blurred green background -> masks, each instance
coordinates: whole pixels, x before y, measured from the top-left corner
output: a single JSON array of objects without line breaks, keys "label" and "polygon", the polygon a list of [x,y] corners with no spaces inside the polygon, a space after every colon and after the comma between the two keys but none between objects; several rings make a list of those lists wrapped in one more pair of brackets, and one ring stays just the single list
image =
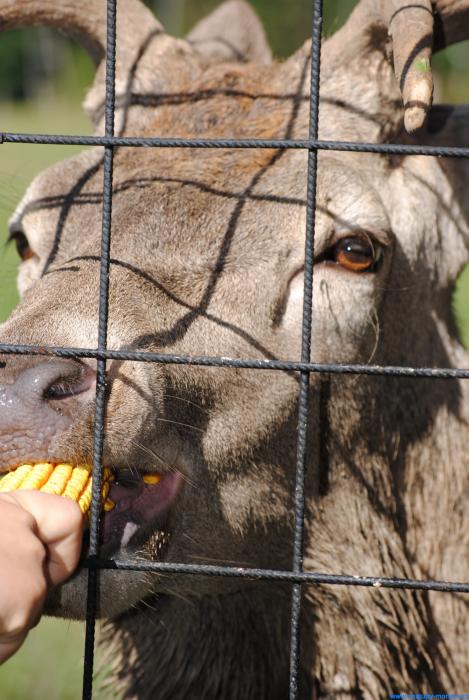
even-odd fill
[{"label": "blurred green background", "polygon": [[[93,70],[90,59],[80,48],[48,29],[30,29],[6,33],[0,36],[0,127],[1,131],[83,134],[90,133],[90,126],[79,107],[92,80]],[[0,669],[0,700],[72,700],[81,697],[81,684],[83,645],[83,624],[44,620],[31,633],[22,650]],[[70,146],[36,146],[3,144],[0,152],[0,322],[7,317],[17,300],[14,280],[17,266],[17,255],[11,247],[5,245],[8,219],[31,178],[45,167],[80,150]],[[307,38],[310,30],[311,2],[306,0],[252,0],[252,4],[262,18],[275,55],[280,58],[290,55]],[[469,50],[466,42],[439,55],[435,60],[439,101],[469,102]],[[146,3],[153,8],[169,32],[183,36],[197,20],[219,5],[218,0],[158,0]],[[466,270],[460,278],[455,296],[455,308],[464,341],[469,345],[469,274]],[[329,34],[339,27],[355,4],[355,0],[326,0],[325,5],[325,33]],[[114,696],[97,690],[95,697],[99,700]]]}]

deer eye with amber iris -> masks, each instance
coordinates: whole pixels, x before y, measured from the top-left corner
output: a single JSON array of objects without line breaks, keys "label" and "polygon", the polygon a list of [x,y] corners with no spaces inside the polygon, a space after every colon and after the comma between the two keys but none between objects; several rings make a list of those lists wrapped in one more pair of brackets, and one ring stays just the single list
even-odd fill
[{"label": "deer eye with amber iris", "polygon": [[17,252],[19,256],[23,262],[33,257],[34,253],[31,247],[27,238],[23,232],[19,231],[14,231],[10,233],[9,242],[14,242]]},{"label": "deer eye with amber iris", "polygon": [[383,253],[382,247],[376,240],[372,240],[370,236],[365,234],[355,234],[344,237],[334,244],[317,262],[321,262],[334,263],[347,270],[355,273],[376,272],[382,259]]}]

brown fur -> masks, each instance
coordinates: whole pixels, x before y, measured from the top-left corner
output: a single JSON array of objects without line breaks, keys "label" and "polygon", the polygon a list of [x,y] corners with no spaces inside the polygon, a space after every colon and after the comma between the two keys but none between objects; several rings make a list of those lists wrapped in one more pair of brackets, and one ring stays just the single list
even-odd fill
[{"label": "brown fur", "polygon": [[[295,359],[300,355],[307,156],[303,151],[216,149],[118,149],[115,154],[109,348],[147,349],[180,354]],[[468,580],[467,385],[462,381],[312,375],[308,444],[305,570],[347,574]],[[469,362],[455,334],[450,289],[468,258],[468,167],[465,161],[319,153],[312,357],[313,361],[456,367]],[[292,555],[292,524],[298,384],[297,376],[282,372],[111,362],[104,462],[160,471],[176,466],[187,479],[172,516],[169,560],[289,569]],[[290,590],[282,585],[170,575],[159,576],[102,571],[100,609],[115,660],[114,683],[125,698],[255,700],[287,696]],[[379,698],[391,692],[459,692],[469,680],[467,600],[463,596],[342,586],[310,586],[303,589],[301,698]],[[119,64],[118,126],[128,134],[218,138],[304,137],[308,134],[309,43],[284,64],[269,64],[268,46],[256,64],[216,64],[217,55],[162,35],[140,48],[153,26],[137,27],[134,52],[129,39]],[[23,301],[1,329],[1,341],[94,347],[96,341],[102,172],[99,148],[57,165],[36,178],[13,220],[28,236],[38,257],[23,264],[19,278]],[[381,142],[403,138],[404,109],[386,49],[386,30],[375,17],[361,30],[356,18],[370,6],[364,1],[348,24],[324,45],[320,137]],[[355,274],[319,261],[338,236],[359,228],[373,233],[385,248],[383,264],[376,273]],[[91,459],[93,402],[70,398],[62,407],[73,427],[39,448],[47,458]],[[85,579],[82,571],[52,597],[48,608],[55,614],[80,617],[84,611]],[[469,143],[468,110],[460,107],[441,126],[412,138],[435,143]],[[225,23],[231,44],[244,49],[265,39],[250,14],[250,22]],[[102,65],[86,104],[99,128],[102,112]],[[3,375],[7,384],[32,360],[8,357]],[[196,36],[212,40],[210,17]],[[151,558],[152,538],[143,550],[124,555]],[[27,22],[26,0],[19,0],[18,21]],[[228,3],[244,22],[244,3]]]}]

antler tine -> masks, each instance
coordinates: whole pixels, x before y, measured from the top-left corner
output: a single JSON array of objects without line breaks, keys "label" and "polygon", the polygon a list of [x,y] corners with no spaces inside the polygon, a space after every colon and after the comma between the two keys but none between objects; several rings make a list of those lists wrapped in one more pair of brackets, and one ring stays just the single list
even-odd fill
[{"label": "antler tine", "polygon": [[413,132],[422,127],[432,104],[433,96],[433,81],[430,60],[433,52],[469,37],[469,0],[461,0],[400,0],[392,2],[381,0],[382,12],[393,43],[394,68],[402,94],[405,108],[405,126],[408,132]]},{"label": "antler tine", "polygon": [[366,53],[373,41],[373,28],[381,28],[387,32],[391,40],[395,74],[402,94],[405,111],[404,119],[406,130],[411,133],[422,127],[432,104],[433,96],[433,80],[430,61],[433,52],[469,37],[469,0],[361,0],[344,28],[331,38],[329,49],[332,53],[347,44],[355,53],[359,47]]},{"label": "antler tine", "polygon": [[400,0],[392,2],[383,0],[377,4],[381,5],[383,18],[392,42],[394,69],[402,95],[405,109],[404,122],[406,130],[411,133],[422,127],[433,100],[433,78],[430,64],[433,45],[434,29],[434,19],[432,5],[430,0]]}]

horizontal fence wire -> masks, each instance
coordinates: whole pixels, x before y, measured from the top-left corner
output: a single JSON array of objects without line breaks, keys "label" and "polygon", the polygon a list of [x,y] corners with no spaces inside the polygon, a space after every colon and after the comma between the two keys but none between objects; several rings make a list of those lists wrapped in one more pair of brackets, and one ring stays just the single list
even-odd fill
[{"label": "horizontal fence wire", "polygon": [[397,589],[425,590],[452,593],[469,593],[469,582],[458,582],[423,579],[412,579],[391,577],[362,576],[343,574],[333,574],[303,571],[298,573],[288,570],[282,570],[202,564],[189,564],[173,562],[146,562],[121,559],[108,559],[96,557],[91,560],[83,559],[82,566],[108,570],[119,570],[192,575],[215,576],[259,580],[287,582],[291,583],[339,585]]},{"label": "horizontal fence wire", "polygon": [[[290,700],[296,700],[299,691],[298,682],[300,660],[299,631],[301,604],[301,587],[305,585],[337,585],[461,593],[469,593],[469,582],[459,582],[338,574],[304,571],[302,565],[305,457],[307,437],[309,379],[312,373],[331,375],[357,375],[422,379],[469,379],[469,369],[459,368],[394,366],[338,363],[317,363],[309,361],[311,334],[315,198],[318,151],[369,153],[387,155],[469,158],[469,148],[465,147],[336,141],[319,139],[317,126],[319,105],[320,51],[322,0],[313,0],[313,49],[311,57],[310,128],[308,139],[202,139],[155,137],[132,137],[114,136],[115,97],[116,0],[107,0],[105,136],[93,136],[0,132],[0,144],[70,145],[103,147],[105,151],[103,179],[102,246],[100,259],[100,299],[97,348],[62,347],[0,343],[0,354],[31,355],[97,359],[98,371],[94,432],[93,462],[94,478],[90,531],[90,550],[81,565],[89,569],[83,687],[83,699],[92,699],[95,624],[100,570],[134,571],[194,576],[216,576],[282,582],[292,584],[290,676]],[[301,360],[268,359],[178,355],[138,349],[111,350],[107,346],[107,334],[109,295],[110,246],[112,205],[112,170],[113,150],[118,147],[160,148],[281,149],[303,149],[308,151],[307,225],[306,236],[305,293],[303,313]],[[295,501],[294,547],[292,570],[281,570],[216,565],[101,558],[99,553],[100,493],[106,400],[106,363],[113,360],[235,369],[279,371],[298,373],[300,378]]]},{"label": "horizontal fence wire", "polygon": [[41,145],[110,146],[173,148],[191,148],[254,149],[258,148],[269,149],[296,149],[357,152],[361,152],[390,155],[447,157],[456,158],[469,158],[469,148],[463,147],[398,144],[385,144],[308,139],[207,139],[140,137],[78,136],[14,133],[0,133],[0,143],[32,144]]},{"label": "horizontal fence wire", "polygon": [[241,369],[318,373],[323,374],[355,374],[372,376],[447,379],[469,379],[469,369],[457,368],[394,366],[359,364],[320,363],[289,360],[252,359],[211,356],[193,356],[161,353],[146,351],[108,350],[54,346],[0,344],[0,355],[5,354],[52,356],[67,358],[78,358],[99,359],[166,364],[187,365]]}]

